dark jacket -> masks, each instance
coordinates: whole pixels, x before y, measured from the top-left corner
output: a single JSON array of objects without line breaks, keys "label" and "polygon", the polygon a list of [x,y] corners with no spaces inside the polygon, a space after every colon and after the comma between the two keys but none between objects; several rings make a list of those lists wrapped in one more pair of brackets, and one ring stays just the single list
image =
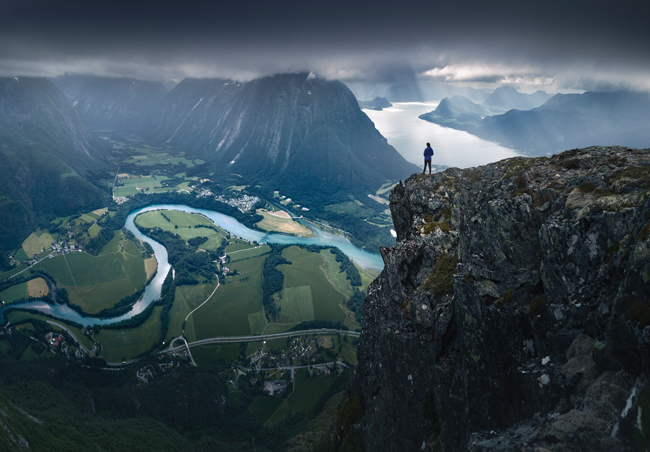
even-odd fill
[{"label": "dark jacket", "polygon": [[425,160],[431,160],[431,158],[434,154],[434,152],[432,148],[431,147],[427,147],[424,151],[424,154]]}]

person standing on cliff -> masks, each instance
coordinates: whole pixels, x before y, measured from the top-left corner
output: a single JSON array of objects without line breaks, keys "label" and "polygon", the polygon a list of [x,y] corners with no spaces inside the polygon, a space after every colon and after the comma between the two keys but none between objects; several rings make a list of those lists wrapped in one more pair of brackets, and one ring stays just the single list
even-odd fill
[{"label": "person standing on cliff", "polygon": [[427,146],[424,151],[423,156],[424,154],[424,167],[423,174],[425,174],[427,166],[428,164],[429,170],[429,174],[431,174],[431,160],[434,153],[433,149],[431,148],[430,143],[426,143]]}]

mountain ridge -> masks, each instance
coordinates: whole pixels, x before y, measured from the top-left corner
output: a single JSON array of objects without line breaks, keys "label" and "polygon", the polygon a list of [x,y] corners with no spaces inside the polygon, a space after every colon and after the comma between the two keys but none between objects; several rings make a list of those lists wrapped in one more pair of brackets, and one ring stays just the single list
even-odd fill
[{"label": "mountain ridge", "polygon": [[106,145],[90,133],[81,116],[57,87],[45,78],[8,77],[0,79],[0,135],[3,140],[0,150],[0,156],[3,164],[0,170],[0,210],[3,220],[0,225],[0,248],[4,264],[6,259],[6,252],[17,247],[39,221],[49,221],[57,215],[67,216],[92,207],[98,207],[108,196],[90,182],[103,174],[106,164]]},{"label": "mountain ridge", "polygon": [[[650,369],[650,349],[645,335],[650,284],[650,150],[593,147],[565,152],[550,158],[514,158],[467,170],[451,169],[430,176],[414,175],[391,191],[390,207],[398,237],[396,246],[381,249],[386,268],[368,289],[358,353],[359,366],[348,387],[347,400],[339,412],[341,423],[338,444],[361,442],[365,450],[441,450],[454,451],[523,450],[642,450],[650,435],[650,421],[636,419],[649,408],[650,385],[645,377]],[[346,418],[353,408],[358,415]]]}]

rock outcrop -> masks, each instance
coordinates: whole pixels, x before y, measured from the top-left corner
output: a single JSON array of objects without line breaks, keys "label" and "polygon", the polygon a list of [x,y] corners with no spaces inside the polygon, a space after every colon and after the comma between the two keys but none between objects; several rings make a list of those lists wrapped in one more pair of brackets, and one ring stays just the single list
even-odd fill
[{"label": "rock outcrop", "polygon": [[393,188],[390,207],[398,237],[396,247],[381,249],[386,268],[369,288],[358,352],[359,365],[350,383],[348,402],[358,395],[363,417],[352,426],[341,426],[340,445],[361,443],[367,451],[398,450],[643,450],[650,442],[650,387],[645,379],[650,370],[650,190],[650,150],[596,147],[570,151],[548,158],[516,158],[465,170],[453,168],[431,176],[415,175]]}]

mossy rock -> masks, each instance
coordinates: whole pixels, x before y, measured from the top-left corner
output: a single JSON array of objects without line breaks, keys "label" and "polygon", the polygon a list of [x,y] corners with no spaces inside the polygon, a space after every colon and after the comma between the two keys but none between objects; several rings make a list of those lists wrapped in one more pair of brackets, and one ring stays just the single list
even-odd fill
[{"label": "mossy rock", "polygon": [[426,279],[424,283],[418,288],[421,290],[429,290],[434,294],[438,293],[442,294],[447,293],[451,293],[453,290],[453,277],[456,271],[456,266],[459,261],[458,257],[454,254],[441,254],[436,261],[436,263],[430,275]]}]

